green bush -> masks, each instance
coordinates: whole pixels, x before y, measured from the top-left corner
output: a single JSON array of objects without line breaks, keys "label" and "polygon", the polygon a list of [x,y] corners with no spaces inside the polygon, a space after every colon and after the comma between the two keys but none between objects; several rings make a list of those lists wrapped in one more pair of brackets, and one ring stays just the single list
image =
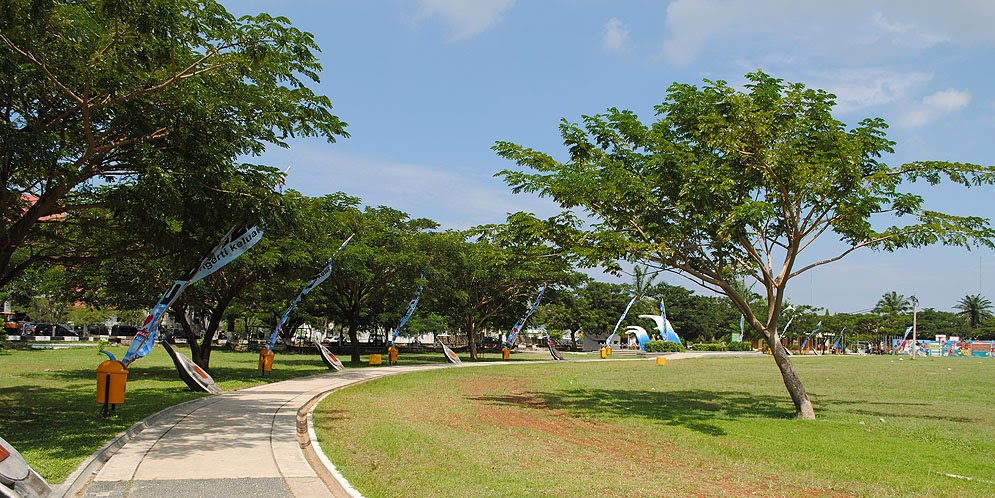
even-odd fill
[{"label": "green bush", "polygon": [[695,351],[728,351],[727,343],[696,343],[691,346],[691,349]]},{"label": "green bush", "polygon": [[658,340],[654,340],[645,344],[644,348],[646,352],[683,352],[687,349],[680,343]]},{"label": "green bush", "polygon": [[727,345],[727,351],[752,351],[752,346],[750,342],[729,342]]}]

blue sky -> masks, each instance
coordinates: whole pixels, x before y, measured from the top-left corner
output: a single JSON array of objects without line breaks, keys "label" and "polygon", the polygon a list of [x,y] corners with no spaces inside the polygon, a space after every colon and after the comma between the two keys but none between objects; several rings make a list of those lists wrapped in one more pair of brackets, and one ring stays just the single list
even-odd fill
[{"label": "blue sky", "polygon": [[[632,110],[648,122],[671,82],[699,83],[706,78],[742,83],[744,74],[760,68],[777,77],[837,94],[836,118],[852,125],[865,117],[883,117],[891,126],[888,137],[899,143],[888,164],[930,159],[995,164],[995,85],[991,84],[995,59],[995,2],[984,0],[838,0],[834,2],[783,0],[676,0],[672,1],[546,0],[222,0],[235,15],[261,12],[288,17],[294,25],[315,35],[324,69],[316,90],[329,96],[352,137],[330,144],[314,140],[295,140],[289,150],[274,149],[254,161],[290,168],[288,186],[312,197],[340,190],[359,197],[368,205],[387,205],[455,229],[503,221],[508,213],[523,210],[549,216],[557,210],[549,201],[512,193],[493,173],[515,166],[495,156],[489,148],[498,140],[508,140],[562,157],[563,147],[556,128],[561,117],[573,121],[613,106]],[[868,310],[887,291],[918,295],[922,306],[948,311],[963,295],[979,293],[995,300],[995,253],[985,249],[933,248],[896,253],[860,252],[794,280],[789,295],[792,302],[827,307],[832,313]],[[995,217],[993,187],[965,190],[945,187],[923,191],[929,207],[945,212]],[[813,258],[833,255],[842,248],[830,234],[813,252]],[[667,281],[693,287],[688,281],[667,276]]]}]

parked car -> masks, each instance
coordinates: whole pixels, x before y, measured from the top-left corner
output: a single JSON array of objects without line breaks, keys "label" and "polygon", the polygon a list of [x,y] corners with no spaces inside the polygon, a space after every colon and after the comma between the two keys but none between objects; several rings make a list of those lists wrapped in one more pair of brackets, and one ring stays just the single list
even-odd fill
[{"label": "parked car", "polygon": [[33,328],[33,335],[40,336],[65,337],[79,337],[79,335],[67,326],[59,324],[43,323],[36,323]]},{"label": "parked car", "polygon": [[139,328],[135,326],[118,324],[116,324],[111,327],[111,336],[135,336]]},{"label": "parked car", "polygon": [[18,322],[19,330],[19,334],[21,337],[34,335],[35,322],[25,321]]},{"label": "parked car", "polygon": [[109,335],[109,328],[104,325],[75,325],[73,328],[76,333],[81,337],[90,336]]},{"label": "parked car", "polygon": [[328,337],[321,341],[323,345],[328,346],[339,346],[342,338],[339,336],[331,336],[333,337]]},{"label": "parked car", "polygon": [[83,334],[78,333],[71,328],[65,325],[59,324],[54,324],[50,330],[53,337],[81,337]]}]

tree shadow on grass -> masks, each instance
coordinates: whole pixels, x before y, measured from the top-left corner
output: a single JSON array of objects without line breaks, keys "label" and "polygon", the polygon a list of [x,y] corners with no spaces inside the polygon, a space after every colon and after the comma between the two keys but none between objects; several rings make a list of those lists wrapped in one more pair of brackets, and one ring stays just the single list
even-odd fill
[{"label": "tree shadow on grass", "polygon": [[622,418],[637,417],[669,425],[682,427],[705,434],[719,436],[725,434],[725,430],[715,422],[722,420],[735,420],[745,418],[760,418],[789,419],[795,416],[793,406],[782,397],[756,395],[730,391],[688,390],[659,392],[649,391],[590,389],[576,389],[553,392],[531,392],[518,395],[486,396],[469,398],[474,400],[497,405],[512,405],[545,410],[562,410],[580,418]]},{"label": "tree shadow on grass", "polygon": [[[129,427],[148,416],[170,406],[203,396],[171,387],[127,389],[124,404],[116,407],[114,416],[106,418],[99,416],[100,406],[96,402],[96,384],[95,379],[93,387],[68,386],[64,388],[31,386],[0,388],[0,410],[5,414],[0,419],[0,434],[21,451],[36,451],[57,459],[82,460],[109,440]],[[66,476],[45,475],[46,478],[60,480]]]},{"label": "tree shadow on grass", "polygon": [[[580,418],[623,418],[636,417],[715,436],[724,435],[726,431],[716,422],[749,419],[795,419],[795,410],[789,398],[732,391],[697,390],[651,391],[595,389],[572,389],[553,392],[529,392],[514,394],[472,397],[467,399],[497,405],[510,405],[538,410],[560,410]],[[910,408],[915,410],[926,409],[930,404],[918,402],[891,402],[856,400],[852,401],[834,398],[820,398],[816,411],[832,409],[834,413],[879,417],[905,416],[931,420],[939,418],[955,422],[978,422],[982,420],[963,416],[952,417],[926,411],[909,412]]]}]

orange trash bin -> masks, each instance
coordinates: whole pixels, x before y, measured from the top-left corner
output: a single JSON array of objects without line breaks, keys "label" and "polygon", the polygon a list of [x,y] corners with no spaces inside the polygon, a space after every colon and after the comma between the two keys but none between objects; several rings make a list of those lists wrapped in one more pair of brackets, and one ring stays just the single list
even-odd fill
[{"label": "orange trash bin", "polygon": [[105,405],[100,414],[107,416],[108,405],[113,406],[124,402],[128,371],[121,361],[113,360],[108,360],[101,363],[97,369],[97,387],[96,398],[97,404]]},{"label": "orange trash bin", "polygon": [[263,373],[264,377],[266,373],[271,373],[274,361],[275,354],[273,351],[269,351],[264,348],[260,351],[260,355],[258,363],[258,369]]}]

